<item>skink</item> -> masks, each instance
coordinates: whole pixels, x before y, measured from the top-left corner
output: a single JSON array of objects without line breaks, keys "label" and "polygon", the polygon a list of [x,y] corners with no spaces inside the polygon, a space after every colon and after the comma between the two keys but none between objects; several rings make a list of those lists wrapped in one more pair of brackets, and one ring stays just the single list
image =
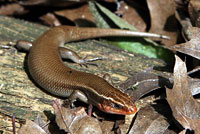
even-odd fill
[{"label": "skink", "polygon": [[[52,94],[63,97],[68,97],[72,101],[78,99],[86,103],[91,104],[97,107],[101,110],[108,113],[119,114],[123,114],[123,115],[136,113],[137,109],[130,97],[130,96],[115,88],[102,78],[92,74],[74,70],[66,66],[61,59],[60,54],[62,55],[62,46],[67,42],[77,41],[92,38],[110,36],[140,36],[137,32],[133,32],[128,30],[108,29],[86,28],[80,28],[69,26],[59,26],[51,29],[46,32],[37,39],[33,44],[28,56],[28,65],[29,71],[33,79],[43,88]],[[75,61],[80,58],[72,51],[69,50],[67,56]]]}]

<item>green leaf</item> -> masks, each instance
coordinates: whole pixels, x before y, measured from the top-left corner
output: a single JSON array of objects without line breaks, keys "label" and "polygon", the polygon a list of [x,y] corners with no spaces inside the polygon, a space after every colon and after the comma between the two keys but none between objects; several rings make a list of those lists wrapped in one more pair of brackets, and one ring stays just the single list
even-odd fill
[{"label": "green leaf", "polygon": [[93,3],[95,2],[89,2],[89,6],[90,10],[92,13],[96,22],[97,27],[102,28],[110,28],[110,27],[108,23],[105,19],[105,17],[103,17],[103,16],[96,7],[97,6]]},{"label": "green leaf", "polygon": [[113,21],[111,22],[113,22],[119,27],[122,29],[127,29],[135,31],[138,31],[134,26],[130,24],[126,21],[125,21],[119,17],[114,14],[109,10],[97,3],[96,4],[101,11]]},{"label": "green leaf", "polygon": [[158,46],[153,46],[153,45],[142,38],[128,38],[130,37],[125,38],[119,37],[121,38],[106,38],[108,39],[103,41],[110,44],[117,46],[123,49],[123,50],[127,50],[131,52],[133,52],[147,56],[151,58],[155,58],[162,59],[168,62],[172,62],[174,60],[173,53],[167,49],[162,48],[164,47]]}]

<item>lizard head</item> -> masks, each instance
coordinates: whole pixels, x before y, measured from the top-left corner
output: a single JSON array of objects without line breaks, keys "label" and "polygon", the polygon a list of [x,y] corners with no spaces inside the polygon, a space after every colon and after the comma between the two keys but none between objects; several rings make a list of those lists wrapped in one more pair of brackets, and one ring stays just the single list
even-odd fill
[{"label": "lizard head", "polygon": [[126,115],[134,114],[137,110],[136,106],[135,105],[129,106],[124,106],[117,103],[114,103],[110,101],[103,101],[103,103],[99,104],[98,103],[98,108],[103,111],[107,113],[117,114]]},{"label": "lizard head", "polygon": [[137,109],[130,97],[130,96],[118,90],[119,91],[117,95],[116,93],[111,95],[112,96],[103,97],[105,98],[101,101],[102,102],[98,104],[98,108],[102,111],[107,112],[105,113],[119,114],[124,115],[128,115],[133,114],[137,112]]}]

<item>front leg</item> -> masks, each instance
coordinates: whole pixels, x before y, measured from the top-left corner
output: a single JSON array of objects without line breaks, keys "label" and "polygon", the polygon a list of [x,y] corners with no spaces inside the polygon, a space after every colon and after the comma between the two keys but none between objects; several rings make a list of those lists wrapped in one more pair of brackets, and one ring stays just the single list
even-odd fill
[{"label": "front leg", "polygon": [[86,95],[82,92],[79,90],[74,90],[71,94],[67,100],[65,100],[64,105],[66,105],[68,107],[72,106],[73,107],[74,107],[73,103],[77,100],[79,100],[83,102],[88,103],[88,99]]},{"label": "front leg", "polygon": [[[64,101],[64,105],[68,107],[72,106],[72,109],[74,107],[73,103],[75,102],[73,101],[79,100],[88,104],[88,99],[86,95],[82,92],[78,90],[74,90],[71,94],[69,98],[68,99]],[[91,116],[92,115],[92,111],[93,107],[92,104],[89,104],[88,109],[88,115]]]}]

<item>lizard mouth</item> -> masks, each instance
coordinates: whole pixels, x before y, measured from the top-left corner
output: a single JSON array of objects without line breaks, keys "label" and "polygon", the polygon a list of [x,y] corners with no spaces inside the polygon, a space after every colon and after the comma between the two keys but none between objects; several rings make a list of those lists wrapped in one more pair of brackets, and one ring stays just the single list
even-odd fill
[{"label": "lizard mouth", "polygon": [[116,114],[125,115],[129,115],[133,114],[137,112],[137,110],[136,106],[131,106],[127,108],[117,109],[112,107],[108,105],[98,104],[98,108],[102,111],[108,113]]}]

